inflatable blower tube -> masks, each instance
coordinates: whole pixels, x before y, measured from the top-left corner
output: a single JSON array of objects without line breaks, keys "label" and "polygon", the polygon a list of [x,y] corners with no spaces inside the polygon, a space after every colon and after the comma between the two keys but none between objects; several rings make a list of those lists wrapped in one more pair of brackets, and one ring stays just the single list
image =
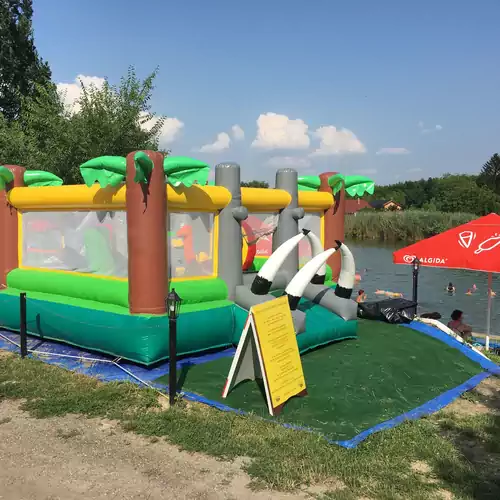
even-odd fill
[{"label": "inflatable blower tube", "polygon": [[266,295],[270,290],[273,281],[282,264],[291,252],[299,243],[303,239],[307,233],[302,232],[291,238],[286,241],[275,250],[267,260],[262,267],[252,283],[251,288],[252,293],[259,295]]},{"label": "inflatable blower tube", "polygon": [[[309,230],[306,234],[309,241],[313,258],[321,254],[324,250],[323,246],[319,237]],[[325,283],[326,269],[326,260],[320,267],[312,278],[311,281],[312,284],[318,284],[322,285]]]},{"label": "inflatable blower tube", "polygon": [[294,276],[286,288],[285,293],[288,297],[289,304],[292,311],[296,310],[305,289],[322,266],[324,266],[326,261],[336,250],[335,248],[331,248],[317,255],[304,265],[300,271]]},{"label": "inflatable blower tube", "polygon": [[347,246],[337,239],[336,242],[341,253],[341,269],[337,285],[335,289],[335,295],[341,298],[350,299],[352,295],[355,278],[355,263],[353,255]]}]

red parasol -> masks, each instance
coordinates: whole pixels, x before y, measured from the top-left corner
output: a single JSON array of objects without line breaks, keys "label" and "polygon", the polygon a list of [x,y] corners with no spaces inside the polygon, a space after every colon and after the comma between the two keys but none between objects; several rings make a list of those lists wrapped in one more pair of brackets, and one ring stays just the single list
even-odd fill
[{"label": "red parasol", "polygon": [[490,214],[485,216],[421,241],[398,250],[393,253],[393,263],[398,264],[411,264],[416,256],[419,260],[421,265],[429,267],[451,268],[500,273],[500,215]]},{"label": "red parasol", "polygon": [[488,272],[488,335],[490,330],[491,300],[491,286],[492,278],[491,273],[500,273],[500,216],[493,213],[403,248],[393,253],[393,263],[411,265],[417,257],[421,266],[470,270]]}]

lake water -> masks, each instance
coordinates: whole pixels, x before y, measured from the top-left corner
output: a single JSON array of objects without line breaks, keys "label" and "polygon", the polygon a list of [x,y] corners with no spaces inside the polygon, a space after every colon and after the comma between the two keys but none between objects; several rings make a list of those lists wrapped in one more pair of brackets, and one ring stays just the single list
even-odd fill
[{"label": "lake water", "polygon": [[[442,321],[447,323],[453,309],[460,309],[464,311],[465,321],[473,326],[475,332],[486,332],[487,316],[487,274],[479,272],[432,268],[428,268],[421,266],[419,274],[419,285],[418,292],[419,312],[439,312],[442,316]],[[392,245],[375,242],[362,242],[346,241],[354,256],[357,270],[361,275],[361,280],[356,287],[356,293],[361,287],[367,294],[367,301],[381,300],[387,297],[373,293],[378,289],[403,293],[405,298],[412,299],[412,270],[410,265],[393,265],[392,260],[392,252],[397,249],[406,246],[406,244]],[[493,274],[493,289],[499,295],[492,298],[492,322],[491,333],[500,334],[500,280],[497,275]],[[456,295],[450,295],[445,292],[445,288],[450,281],[456,286]],[[477,291],[472,295],[466,295],[467,288],[471,288],[474,283],[477,287]]]}]

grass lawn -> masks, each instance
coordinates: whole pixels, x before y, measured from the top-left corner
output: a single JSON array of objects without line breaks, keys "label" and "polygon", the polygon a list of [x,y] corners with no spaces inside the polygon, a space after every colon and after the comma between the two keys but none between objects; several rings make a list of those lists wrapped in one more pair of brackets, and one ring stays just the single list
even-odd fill
[{"label": "grass lawn", "polygon": [[452,498],[448,492],[461,499],[500,499],[500,385],[498,379],[487,379],[486,390],[472,391],[449,409],[419,421],[408,422],[394,429],[374,435],[354,450],[347,450],[327,443],[317,435],[289,430],[253,417],[245,417],[223,412],[202,405],[181,403],[171,409],[162,409],[156,392],[127,383],[105,383],[32,359],[21,360],[18,356],[0,352],[0,398],[23,398],[22,408],[38,419],[74,413],[95,417],[105,417],[118,420],[126,430],[149,436],[163,437],[185,450],[202,452],[226,459],[244,456],[250,459],[245,467],[257,486],[262,485],[282,490],[298,488],[302,484],[323,484],[322,498],[349,499],[407,499]]},{"label": "grass lawn", "polygon": [[[449,390],[456,387],[483,371],[481,367],[453,348],[429,336],[405,327],[360,319],[358,326],[358,339],[339,342],[317,349],[302,356],[302,361],[308,392],[307,397],[290,399],[286,404],[282,413],[276,420],[286,423],[315,430],[332,440],[349,440],[361,432],[413,409]],[[265,418],[270,418],[266,404],[263,385],[252,381],[245,381],[233,389],[225,400],[221,397],[222,388],[230,369],[233,357],[225,357],[201,364],[182,366],[182,389]],[[168,376],[157,379],[161,383],[168,384]]]}]

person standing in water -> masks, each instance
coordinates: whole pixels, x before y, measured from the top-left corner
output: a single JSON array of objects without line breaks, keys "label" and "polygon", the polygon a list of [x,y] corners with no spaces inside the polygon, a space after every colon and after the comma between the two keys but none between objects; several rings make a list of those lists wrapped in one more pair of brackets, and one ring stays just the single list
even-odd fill
[{"label": "person standing in water", "polygon": [[356,298],[356,302],[359,303],[361,303],[365,301],[367,296],[363,289],[361,289],[360,291],[359,289],[358,295]]},{"label": "person standing in water", "polygon": [[446,291],[451,294],[455,293],[456,289],[452,282],[449,282],[448,286],[446,287]]}]

